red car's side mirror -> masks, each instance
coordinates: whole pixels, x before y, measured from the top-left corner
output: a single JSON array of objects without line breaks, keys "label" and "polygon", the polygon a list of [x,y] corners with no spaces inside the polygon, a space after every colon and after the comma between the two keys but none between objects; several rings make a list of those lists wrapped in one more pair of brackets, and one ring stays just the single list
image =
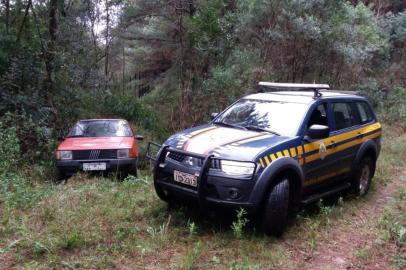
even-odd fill
[{"label": "red car's side mirror", "polygon": [[136,135],[135,138],[137,141],[143,141],[144,139],[145,138],[141,135]]}]

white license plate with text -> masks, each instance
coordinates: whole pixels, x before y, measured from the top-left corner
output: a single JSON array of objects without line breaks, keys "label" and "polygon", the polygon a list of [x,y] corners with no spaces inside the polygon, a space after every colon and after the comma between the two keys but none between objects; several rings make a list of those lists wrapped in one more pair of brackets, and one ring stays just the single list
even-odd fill
[{"label": "white license plate with text", "polygon": [[174,181],[182,183],[190,186],[197,187],[197,176],[190,174],[174,170]]},{"label": "white license plate with text", "polygon": [[86,171],[101,171],[106,170],[106,163],[83,163],[83,170]]}]

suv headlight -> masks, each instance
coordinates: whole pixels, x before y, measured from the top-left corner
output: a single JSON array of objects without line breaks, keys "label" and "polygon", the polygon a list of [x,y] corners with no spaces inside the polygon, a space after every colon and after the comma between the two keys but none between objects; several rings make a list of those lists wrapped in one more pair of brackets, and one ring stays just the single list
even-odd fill
[{"label": "suv headlight", "polygon": [[72,151],[57,151],[57,159],[60,160],[71,160],[72,158]]},{"label": "suv headlight", "polygon": [[255,169],[255,164],[250,162],[243,162],[235,161],[221,160],[221,169],[225,174],[232,175],[238,175],[242,176],[243,175],[247,176],[253,174]]},{"label": "suv headlight", "polygon": [[121,159],[124,158],[128,158],[129,156],[129,149],[118,149],[117,152],[117,158]]},{"label": "suv headlight", "polygon": [[195,167],[200,167],[202,162],[199,161],[202,161],[197,158],[188,156],[186,157],[185,158],[182,163],[188,166]]}]

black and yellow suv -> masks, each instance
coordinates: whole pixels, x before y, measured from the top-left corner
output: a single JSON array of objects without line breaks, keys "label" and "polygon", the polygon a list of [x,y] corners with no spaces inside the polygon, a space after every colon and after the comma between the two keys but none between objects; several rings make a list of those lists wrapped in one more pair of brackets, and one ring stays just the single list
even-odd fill
[{"label": "black and yellow suv", "polygon": [[362,196],[368,192],[375,170],[375,166],[380,150],[381,127],[367,99],[352,92],[330,91],[328,85],[318,84],[296,84],[259,82],[260,92],[243,97],[220,113],[214,113],[210,123],[178,132],[166,140],[159,148],[157,155],[152,156],[155,161],[154,174],[154,184],[157,195],[164,201],[186,201],[190,199],[197,201],[202,208],[211,206],[241,208],[256,216],[261,216],[261,223],[266,234],[281,235],[285,229],[288,211],[294,206],[311,203],[339,192],[352,189],[357,195]]}]

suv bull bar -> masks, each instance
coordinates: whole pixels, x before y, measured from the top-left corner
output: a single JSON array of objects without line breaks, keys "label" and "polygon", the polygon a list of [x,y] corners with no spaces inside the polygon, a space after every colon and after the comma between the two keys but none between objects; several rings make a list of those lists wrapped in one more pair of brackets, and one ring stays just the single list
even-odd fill
[{"label": "suv bull bar", "polygon": [[[199,206],[203,206],[206,202],[206,191],[205,189],[207,182],[208,173],[213,160],[225,160],[230,161],[243,162],[240,160],[222,159],[214,157],[214,155],[203,155],[173,148],[172,148],[167,145],[161,145],[153,142],[149,142],[147,149],[146,157],[151,160],[155,162],[153,170],[154,170],[154,185],[157,185],[157,172],[165,167],[165,159],[168,152],[181,154],[187,156],[192,157],[199,158],[203,160],[203,162],[197,177],[197,194]],[[151,153],[151,146],[156,147],[160,149],[155,156]],[[255,165],[254,170],[253,177],[257,169],[257,163],[251,162]]]}]

